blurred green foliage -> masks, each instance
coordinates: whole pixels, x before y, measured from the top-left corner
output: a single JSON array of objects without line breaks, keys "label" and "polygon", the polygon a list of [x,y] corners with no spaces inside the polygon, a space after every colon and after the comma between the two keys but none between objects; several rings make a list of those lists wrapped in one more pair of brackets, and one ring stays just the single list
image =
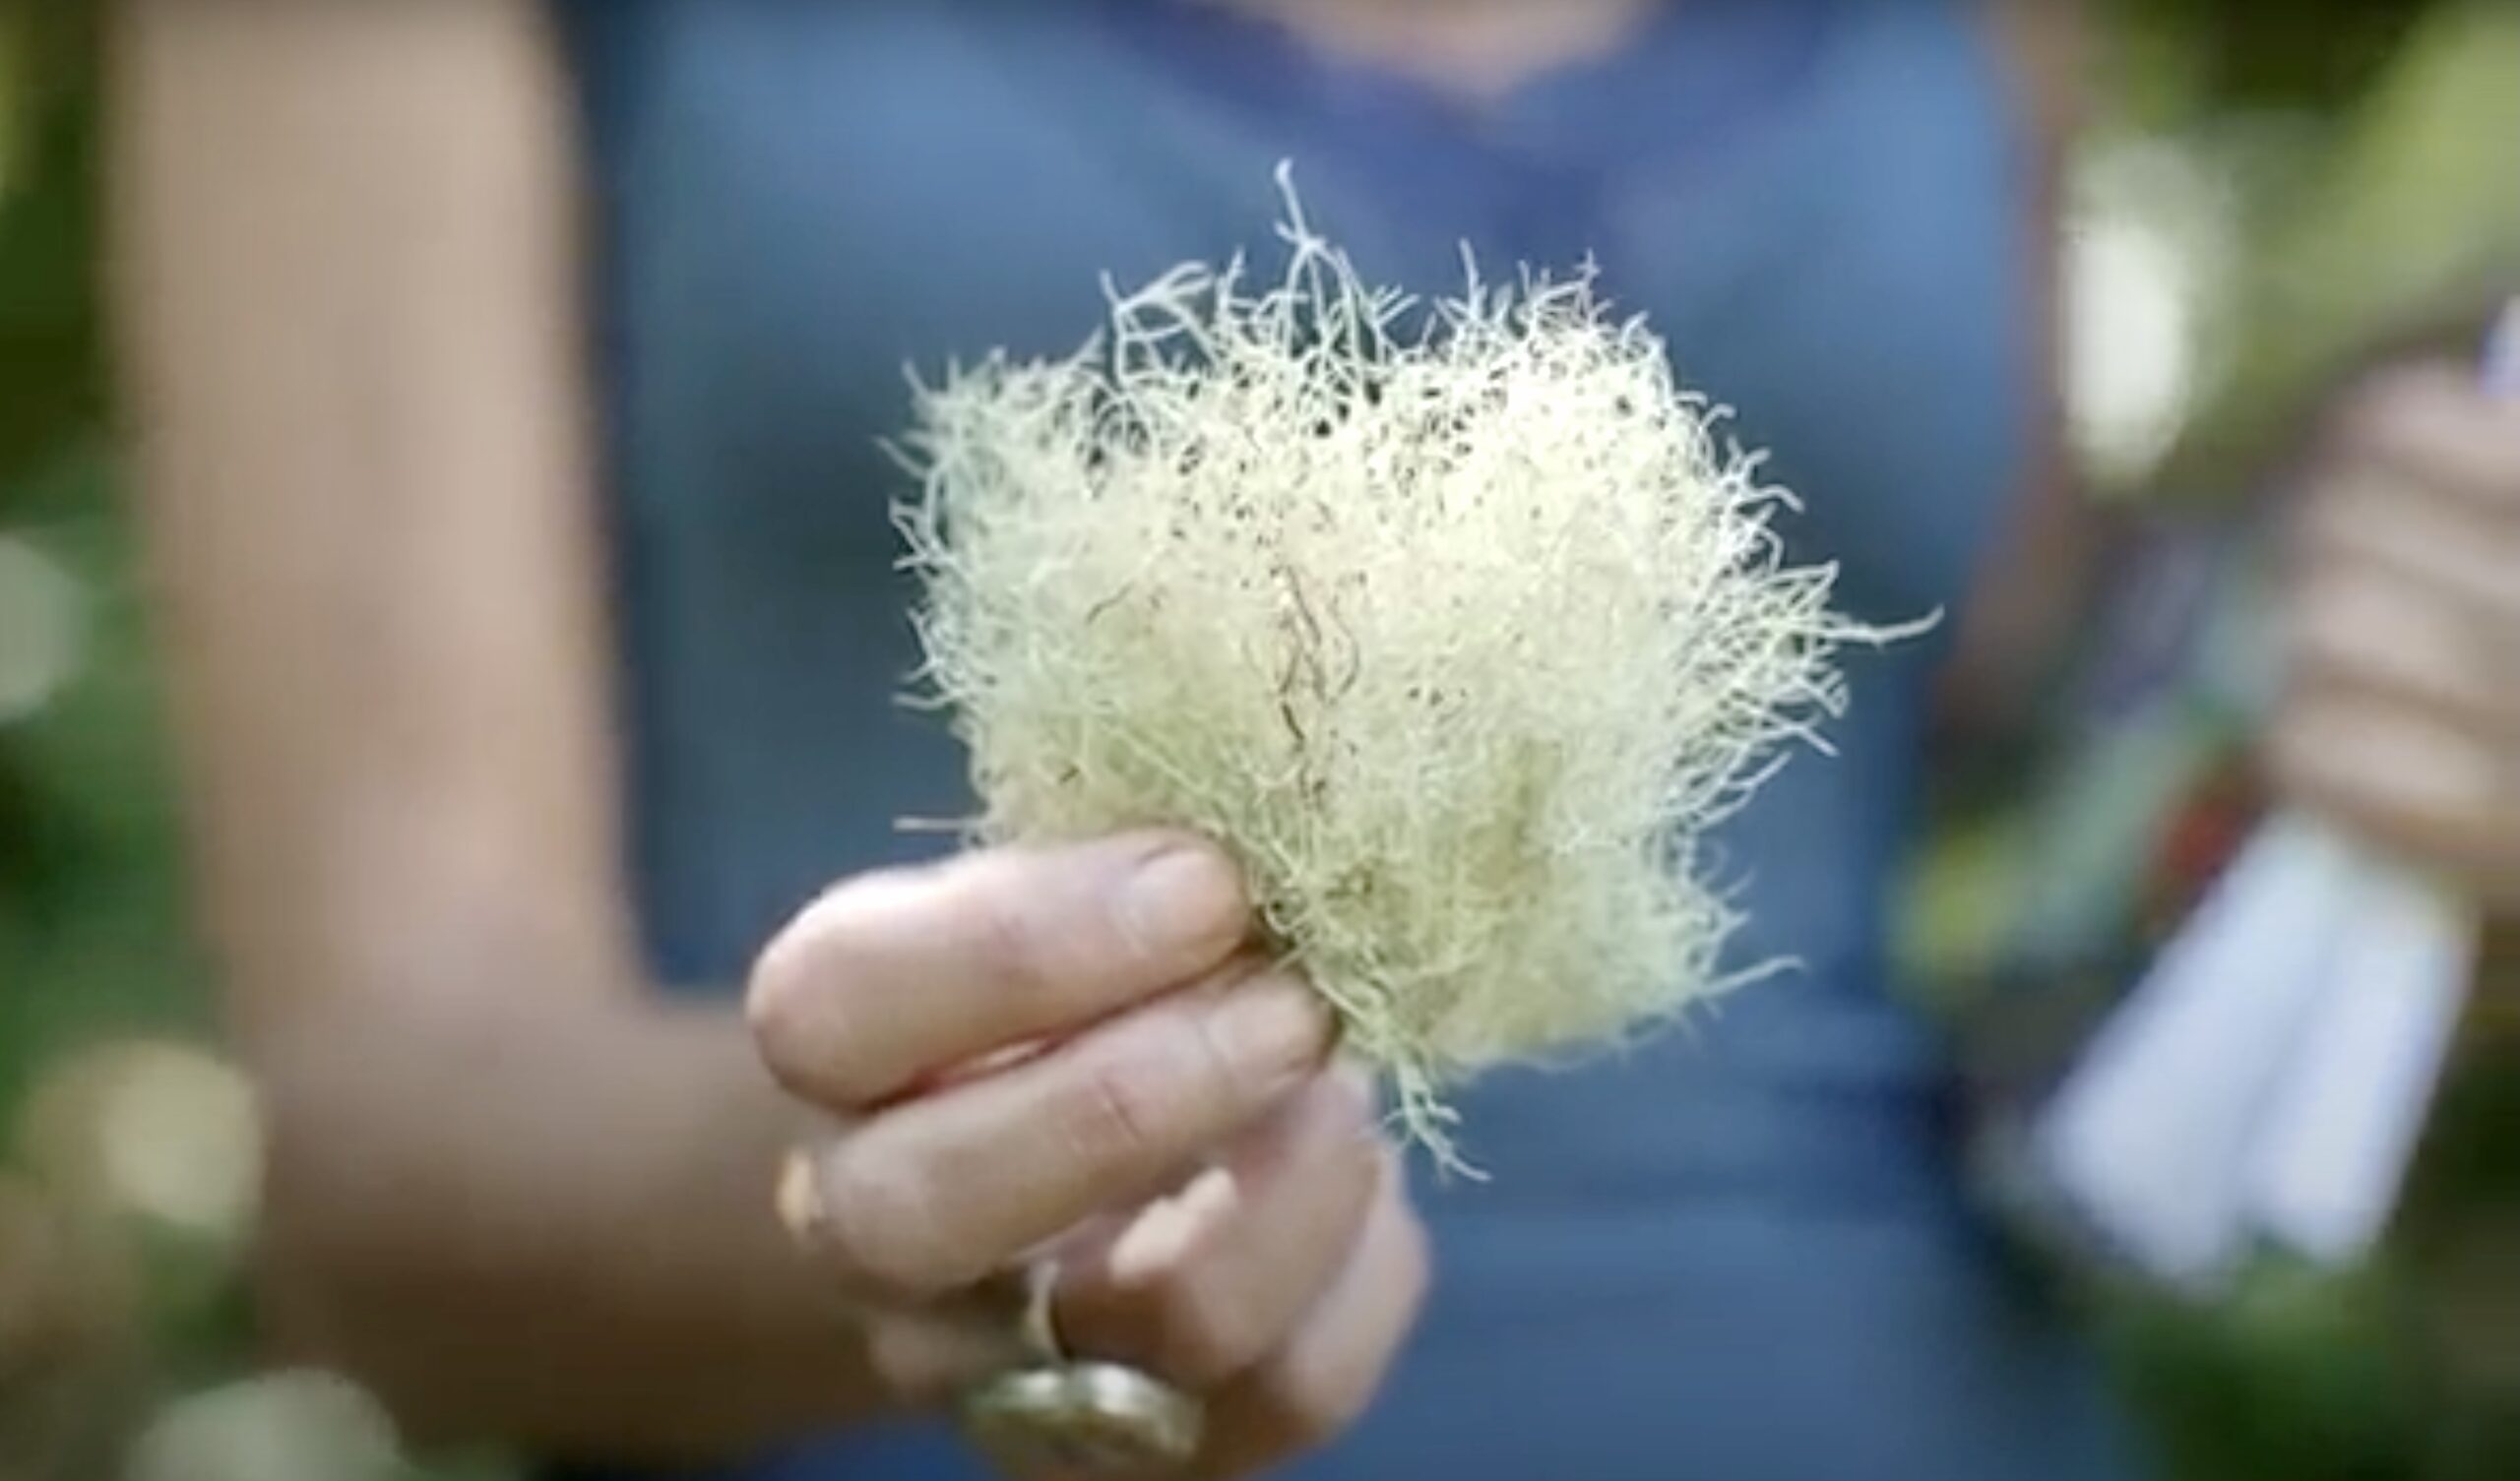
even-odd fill
[{"label": "blurred green foliage", "polygon": [[[2236,38],[2252,35],[2276,57],[2334,49],[2331,67],[2284,71],[2262,56],[2207,70],[2202,81],[2229,81],[2246,106],[2209,91],[2154,98],[2120,116],[2185,142],[2197,153],[2235,165],[2246,271],[2234,281],[2221,317],[2236,330],[2228,363],[2194,409],[2161,481],[2187,490],[2227,486],[2274,453],[2336,377],[2382,340],[2417,340],[2456,333],[2520,280],[2520,8],[2503,0],[2450,0],[2350,11],[2324,0],[2286,25],[2267,17],[2245,31],[2227,10],[2203,30],[2231,40],[2222,50],[2251,55]],[[2134,44],[2129,61],[2175,51],[2156,38]],[[2130,0],[2141,11],[2170,9],[2170,0]],[[2307,90],[2319,82],[2348,89],[2325,97]],[[2262,147],[2253,169],[2245,168],[2250,144]]]},{"label": "blurred green foliage", "polygon": [[146,661],[146,612],[128,525],[119,506],[100,318],[94,191],[98,123],[84,7],[24,5],[0,13],[0,114],[12,121],[0,130],[0,531],[23,539],[77,579],[82,655],[76,678],[35,714],[0,729],[0,1105],[51,1055],[80,1039],[117,1030],[198,1027],[204,1016],[179,908],[179,856],[152,666]]},{"label": "blurred green foliage", "polygon": [[[136,557],[122,509],[99,316],[94,194],[98,129],[87,7],[55,0],[0,0],[0,535],[23,539],[74,575],[84,594],[77,677],[37,713],[0,724],[0,1128],[80,1046],[124,1035],[204,1036],[209,1018],[183,914],[178,843]],[[2244,273],[2230,312],[2238,350],[2193,414],[2163,480],[2178,488],[2226,484],[2368,339],[2473,298],[2484,283],[2519,281],[2520,8],[2488,0],[2376,6],[2358,0],[2114,0],[2103,8],[2103,128],[2169,138],[2208,153],[2243,146],[2267,164],[2239,178]],[[2398,1278],[2407,1262],[2346,1282],[2270,1269],[2232,1307],[2200,1313],[2128,1292],[2103,1303],[2098,1318],[2166,1433],[2179,1476],[2196,1481],[2467,1481],[2520,1474],[2520,1441],[2491,1323],[2474,1359],[2478,1292],[2520,1286],[2520,1200],[2508,1187],[2520,1152],[2519,1078],[2504,1068],[2459,1081],[2426,1163],[2425,1216],[2408,1237],[2434,1283]],[[107,1389],[81,1430],[11,1357],[9,1260],[50,1248],[8,1222],[30,1184],[22,1166],[0,1185],[0,1475],[74,1478],[94,1474],[97,1426],[136,1420],[164,1398],[247,1371],[248,1326],[227,1264],[177,1243],[131,1257],[158,1274],[97,1304],[138,1334],[93,1369]],[[58,1443],[48,1459],[13,1447],[37,1396]]]},{"label": "blurred green foliage", "polygon": [[94,175],[95,100],[86,60],[92,49],[83,5],[42,6],[22,1],[0,11],[0,104],[8,121],[0,130],[0,468],[15,477],[60,452],[67,441],[100,426],[106,404],[90,184]]},{"label": "blurred green foliage", "polygon": [[96,140],[95,104],[81,8],[23,6],[0,12],[0,531],[19,537],[76,577],[82,600],[76,618],[84,656],[75,680],[37,713],[0,729],[0,1104],[52,1050],[107,1027],[197,1023],[200,1014],[177,905],[177,853],[129,530],[115,498],[93,201]]}]

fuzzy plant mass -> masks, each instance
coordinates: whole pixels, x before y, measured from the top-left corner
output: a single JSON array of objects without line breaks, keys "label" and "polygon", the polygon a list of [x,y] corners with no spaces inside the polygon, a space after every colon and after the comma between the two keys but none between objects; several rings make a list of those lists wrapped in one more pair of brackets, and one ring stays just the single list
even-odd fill
[{"label": "fuzzy plant mass", "polygon": [[922,486],[898,514],[920,584],[921,698],[947,711],[972,758],[978,842],[1071,840],[1143,826],[1188,827],[1219,840],[1244,868],[1269,941],[1337,1007],[1349,1046],[1387,1076],[1408,1132],[1458,1168],[1449,1094],[1480,1069],[1618,1041],[1722,988],[1732,912],[1700,840],[1846,701],[1834,657],[1844,644],[1894,637],[1833,611],[1830,569],[1790,565],[1770,522],[1789,502],[1723,434],[1720,410],[1678,386],[1664,345],[1641,321],[1608,316],[1586,274],[1489,286],[1472,264],[1460,295],[1427,302],[1368,283],[1309,223],[1284,170],[1286,269],[1258,282],[1244,263],[1182,267],[1110,300],[1107,327],[1074,356],[1042,362],[996,356],[916,387],[914,425],[901,446]]}]

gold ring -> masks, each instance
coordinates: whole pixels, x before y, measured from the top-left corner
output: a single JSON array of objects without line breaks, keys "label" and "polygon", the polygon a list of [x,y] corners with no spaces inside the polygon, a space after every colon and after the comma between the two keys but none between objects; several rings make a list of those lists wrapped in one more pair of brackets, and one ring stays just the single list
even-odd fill
[{"label": "gold ring", "polygon": [[959,1412],[965,1437],[993,1464],[1012,1476],[1086,1476],[1121,1478],[1160,1475],[1178,1468],[1197,1455],[1204,1427],[1204,1408],[1198,1399],[1141,1371],[1121,1364],[1070,1360],[1057,1337],[1050,1308],[1056,1267],[1043,1263],[1030,1270],[1021,1336],[1027,1355],[1024,1364],[981,1381],[964,1396]]}]

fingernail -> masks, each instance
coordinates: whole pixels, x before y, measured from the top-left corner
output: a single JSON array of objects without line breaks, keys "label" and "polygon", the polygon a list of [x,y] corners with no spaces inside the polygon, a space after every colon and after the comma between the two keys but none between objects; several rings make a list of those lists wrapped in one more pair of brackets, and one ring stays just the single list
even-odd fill
[{"label": "fingernail", "polygon": [[1108,1276],[1122,1286],[1149,1282],[1181,1267],[1207,1233],[1225,1226],[1237,1214],[1243,1192],[1231,1170],[1211,1166],[1201,1172],[1176,1195],[1159,1200],[1138,1214],[1115,1239],[1105,1260]]},{"label": "fingernail", "polygon": [[809,1244],[819,1237],[825,1214],[810,1156],[801,1149],[790,1149],[784,1158],[776,1188],[775,1204],[780,1220],[790,1238],[801,1245]]},{"label": "fingernail", "polygon": [[1210,849],[1186,846],[1166,849],[1139,864],[1123,887],[1118,907],[1122,927],[1143,950],[1168,952],[1209,944],[1226,946],[1242,933],[1244,902],[1240,880],[1230,864]]},{"label": "fingernail", "polygon": [[1266,978],[1228,991],[1216,1010],[1215,1032],[1233,1062],[1260,1082],[1273,1085],[1310,1073],[1330,1047],[1333,1023],[1328,1006],[1309,987],[1281,978]]}]

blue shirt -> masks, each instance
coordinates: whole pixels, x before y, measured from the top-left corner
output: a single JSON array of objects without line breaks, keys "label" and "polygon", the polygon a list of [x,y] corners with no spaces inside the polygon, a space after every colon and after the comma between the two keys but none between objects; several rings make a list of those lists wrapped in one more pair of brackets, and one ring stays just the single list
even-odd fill
[{"label": "blue shirt", "polygon": [[[1465,240],[1491,272],[1595,259],[1617,305],[1649,314],[1688,382],[1737,409],[1739,434],[1806,503],[1785,529],[1796,558],[1841,562],[1843,603],[1878,621],[1958,609],[2019,475],[2027,417],[2026,156],[1979,26],[1960,4],[1698,0],[1670,7],[1613,58],[1552,74],[1477,107],[1307,51],[1264,26],[1180,0],[807,4],[789,0],[586,0],[570,10],[601,225],[601,314],[639,916],[657,976],[683,992],[725,991],[778,923],[833,877],[934,848],[893,821],[968,810],[962,755],[934,719],[895,704],[916,659],[885,503],[905,490],[877,441],[907,424],[906,364],[1071,350],[1099,321],[1102,273],[1131,281],[1184,260],[1272,254],[1275,161],[1292,159],[1310,216],[1374,278],[1438,291],[1457,285]],[[1854,702],[1828,756],[1801,756],[1724,833],[1721,858],[1747,915],[1742,959],[1794,956],[1802,967],[1614,1062],[1498,1076],[1466,1098],[1465,1148],[1493,1181],[1421,1189],[1441,1267],[1429,1314],[1383,1400],[1352,1440],[1294,1472],[1306,1481],[1427,1474],[1457,1481],[2125,1476],[2117,1424],[2082,1352],[2003,1272],[1958,1195],[1940,1112],[1945,1075],[1933,1034],[1897,1002],[1886,955],[1888,891],[1915,825],[1935,638],[1854,658]],[[839,1436],[732,1474],[759,1480],[976,1476],[946,1437],[916,1429]]]}]

